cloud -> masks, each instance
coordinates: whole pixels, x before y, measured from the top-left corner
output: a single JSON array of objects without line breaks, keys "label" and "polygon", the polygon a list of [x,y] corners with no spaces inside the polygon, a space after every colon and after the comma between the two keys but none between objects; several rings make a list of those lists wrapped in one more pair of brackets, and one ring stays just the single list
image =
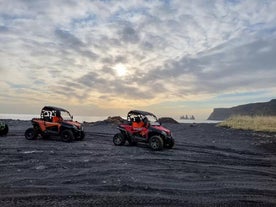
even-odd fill
[{"label": "cloud", "polygon": [[127,84],[127,80],[123,80],[115,78],[107,79],[101,78],[101,75],[98,74],[94,72],[89,72],[77,80],[75,81],[83,85],[83,87],[87,89],[87,90],[99,92],[100,93],[105,95],[103,96],[118,97],[116,96],[121,97],[132,99],[138,99],[136,98],[143,99],[147,99],[152,98],[155,96],[149,91],[144,91],[143,88],[136,87],[130,84]]},{"label": "cloud", "polygon": [[[218,47],[218,51],[216,53],[216,48],[213,48],[211,53],[207,51],[195,57],[184,57],[178,61],[172,61],[166,64],[164,68],[156,68],[148,73],[143,80],[148,83],[152,83],[159,80],[163,80],[165,86],[172,81],[176,82],[175,87],[176,94],[203,93],[215,94],[216,93],[226,93],[235,90],[247,90],[251,88],[266,89],[273,87],[274,82],[274,78],[276,75],[275,67],[276,63],[275,57],[276,53],[276,39],[271,39],[267,40],[257,40],[251,43],[228,49],[227,45]],[[184,87],[187,85],[191,86],[188,88]]]},{"label": "cloud", "polygon": [[121,40],[128,43],[132,43],[134,44],[139,42],[139,37],[136,31],[131,27],[126,26],[126,27],[123,28],[122,31],[119,32],[120,38],[121,39],[123,39]]},{"label": "cloud", "polygon": [[84,45],[83,42],[76,37],[70,33],[70,32],[59,29],[55,30],[55,32],[56,35],[61,41],[65,47],[70,46],[74,48],[78,48],[83,46]]}]

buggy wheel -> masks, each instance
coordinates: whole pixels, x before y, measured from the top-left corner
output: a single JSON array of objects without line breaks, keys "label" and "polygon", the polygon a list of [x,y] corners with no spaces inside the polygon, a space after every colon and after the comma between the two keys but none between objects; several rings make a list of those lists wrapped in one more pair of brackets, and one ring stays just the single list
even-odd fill
[{"label": "buggy wheel", "polygon": [[158,150],[162,150],[163,148],[163,144],[164,146],[162,138],[159,136],[152,136],[150,139],[149,143],[151,148],[156,151]]},{"label": "buggy wheel", "polygon": [[2,124],[4,125],[0,127],[0,136],[6,136],[8,133],[9,129],[7,124]]},{"label": "buggy wheel", "polygon": [[70,130],[63,130],[61,133],[61,137],[62,141],[67,142],[71,142],[74,138],[73,132]]},{"label": "buggy wheel", "polygon": [[167,141],[165,147],[169,149],[172,149],[175,144],[175,142],[173,138],[171,140]]},{"label": "buggy wheel", "polygon": [[76,140],[79,141],[83,140],[85,138],[85,134],[84,131],[81,131],[80,136],[76,137]]},{"label": "buggy wheel", "polygon": [[32,140],[36,139],[38,135],[36,131],[32,128],[28,128],[25,132],[25,138],[28,140]]},{"label": "buggy wheel", "polygon": [[113,140],[114,145],[119,146],[124,145],[126,141],[126,140],[123,134],[122,133],[118,133],[114,135]]}]

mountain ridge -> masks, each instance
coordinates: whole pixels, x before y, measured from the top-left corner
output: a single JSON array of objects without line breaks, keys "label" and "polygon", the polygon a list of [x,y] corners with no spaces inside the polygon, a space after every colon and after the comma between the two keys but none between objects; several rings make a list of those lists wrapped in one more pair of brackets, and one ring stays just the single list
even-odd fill
[{"label": "mountain ridge", "polygon": [[268,102],[261,102],[245,104],[236,106],[229,108],[214,108],[213,112],[210,115],[207,120],[224,120],[234,115],[240,115],[259,116],[276,116],[276,99],[273,99]]}]

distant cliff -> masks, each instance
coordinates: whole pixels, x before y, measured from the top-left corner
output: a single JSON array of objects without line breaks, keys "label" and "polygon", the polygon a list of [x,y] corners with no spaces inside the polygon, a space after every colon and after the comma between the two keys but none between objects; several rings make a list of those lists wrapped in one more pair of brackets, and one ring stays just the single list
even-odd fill
[{"label": "distant cliff", "polygon": [[265,115],[276,116],[276,99],[272,99],[272,100],[268,102],[258,103],[253,103],[242,105],[237,106],[230,108],[215,108],[208,118],[208,120],[224,120],[228,118],[233,115],[247,115],[251,116],[258,115]]}]

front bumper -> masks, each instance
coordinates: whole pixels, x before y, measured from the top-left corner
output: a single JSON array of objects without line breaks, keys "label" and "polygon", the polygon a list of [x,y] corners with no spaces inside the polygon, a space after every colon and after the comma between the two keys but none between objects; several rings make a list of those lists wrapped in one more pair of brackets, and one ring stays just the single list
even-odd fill
[{"label": "front bumper", "polygon": [[84,133],[83,126],[78,127],[80,128],[75,127],[73,128],[73,132],[74,136],[79,137]]}]

